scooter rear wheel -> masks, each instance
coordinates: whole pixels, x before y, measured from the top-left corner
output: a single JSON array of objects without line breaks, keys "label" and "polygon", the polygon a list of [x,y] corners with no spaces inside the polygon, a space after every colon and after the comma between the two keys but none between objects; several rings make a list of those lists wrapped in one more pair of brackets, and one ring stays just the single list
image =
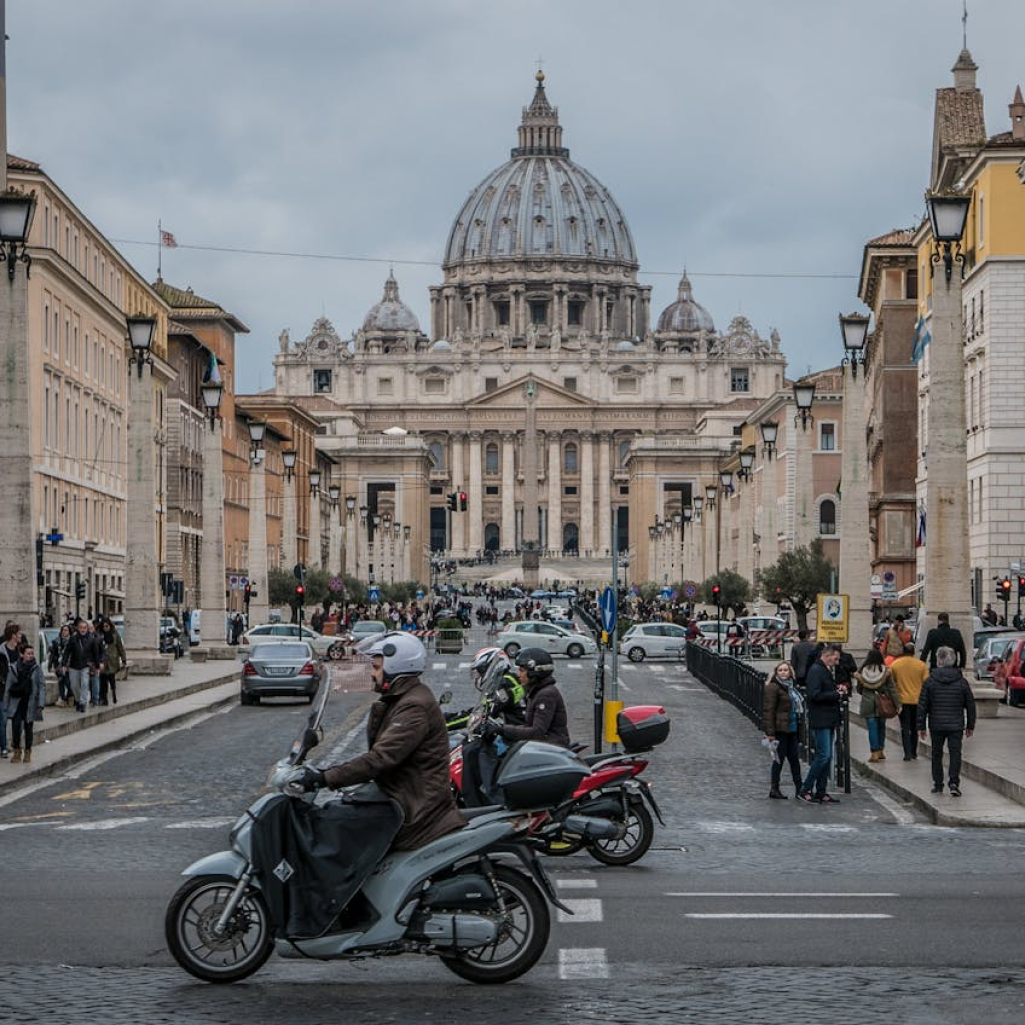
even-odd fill
[{"label": "scooter rear wheel", "polygon": [[599,862],[613,866],[622,866],[631,864],[639,860],[649,849],[654,838],[654,825],[650,814],[645,806],[638,802],[630,802],[625,823],[625,835],[619,840],[593,840],[588,845],[588,853]]},{"label": "scooter rear wheel", "polygon": [[508,982],[526,973],[539,960],[548,942],[551,924],[547,902],[532,878],[524,873],[505,866],[494,866],[494,872],[499,892],[505,909],[503,913],[496,907],[490,916],[499,921],[499,936],[492,945],[462,951],[457,955],[441,957],[443,962],[456,975],[475,983],[491,984]]},{"label": "scooter rear wheel", "polygon": [[252,888],[243,896],[223,933],[219,935],[214,928],[238,882],[229,876],[211,875],[191,878],[179,888],[169,904],[165,919],[165,936],[169,950],[181,967],[200,980],[213,983],[231,983],[247,977],[262,967],[273,949],[268,910],[261,894]]}]

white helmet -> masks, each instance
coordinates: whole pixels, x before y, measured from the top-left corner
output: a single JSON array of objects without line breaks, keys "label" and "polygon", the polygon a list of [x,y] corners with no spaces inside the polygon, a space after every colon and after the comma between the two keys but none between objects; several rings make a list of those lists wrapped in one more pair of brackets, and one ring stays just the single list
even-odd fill
[{"label": "white helmet", "polygon": [[409,633],[396,631],[387,633],[375,639],[371,645],[362,652],[369,657],[378,656],[383,657],[383,673],[386,687],[396,677],[404,675],[418,675],[424,673],[426,666],[426,653],[423,643],[416,637]]}]

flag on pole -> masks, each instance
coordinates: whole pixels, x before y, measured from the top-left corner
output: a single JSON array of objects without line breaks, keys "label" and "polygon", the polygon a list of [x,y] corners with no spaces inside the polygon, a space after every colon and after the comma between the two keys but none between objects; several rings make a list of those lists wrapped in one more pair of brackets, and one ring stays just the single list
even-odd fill
[{"label": "flag on pole", "polygon": [[923,355],[925,349],[931,340],[931,334],[926,326],[924,316],[920,316],[915,328],[915,336],[911,356],[911,362],[917,366]]},{"label": "flag on pole", "polygon": [[924,507],[920,507],[919,511],[916,538],[916,548],[924,547],[926,544],[926,511]]},{"label": "flag on pole", "polygon": [[178,244],[173,233],[165,230],[160,230],[160,246],[168,248],[176,248]]},{"label": "flag on pole", "polygon": [[208,364],[202,380],[202,384],[210,384],[219,385],[223,384],[222,377],[219,368],[217,357],[212,351],[208,355]]}]

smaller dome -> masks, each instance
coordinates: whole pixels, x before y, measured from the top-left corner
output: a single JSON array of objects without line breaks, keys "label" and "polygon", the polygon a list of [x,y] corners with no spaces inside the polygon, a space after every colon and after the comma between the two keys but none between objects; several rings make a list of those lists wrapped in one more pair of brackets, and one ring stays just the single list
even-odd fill
[{"label": "smaller dome", "polygon": [[668,306],[660,315],[657,325],[657,331],[674,333],[695,332],[703,330],[714,332],[714,324],[711,316],[706,309],[693,300],[692,287],[685,271],[679,285],[677,301]]},{"label": "smaller dome", "polygon": [[420,328],[418,320],[414,313],[400,300],[397,281],[390,272],[384,287],[383,300],[371,308],[364,320],[363,327],[364,332],[383,332],[392,333],[402,331],[410,331],[419,332]]},{"label": "smaller dome", "polygon": [[628,340],[623,340],[615,345],[615,351],[634,351],[636,347],[633,343]]},{"label": "smaller dome", "polygon": [[444,339],[440,339],[430,347],[430,351],[439,352],[451,352],[452,348],[449,342]]}]

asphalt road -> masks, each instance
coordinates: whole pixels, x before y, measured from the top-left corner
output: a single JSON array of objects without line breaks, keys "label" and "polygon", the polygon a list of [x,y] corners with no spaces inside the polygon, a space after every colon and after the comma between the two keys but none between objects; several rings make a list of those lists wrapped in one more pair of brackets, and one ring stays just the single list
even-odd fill
[{"label": "asphalt road", "polygon": [[[556,923],[544,959],[527,978],[505,987],[485,988],[462,983],[434,960],[410,957],[354,964],[300,964],[273,959],[254,978],[230,988],[199,985],[173,965],[161,935],[164,909],[186,864],[225,845],[231,822],[261,788],[268,768],[288,747],[308,713],[307,705],[283,701],[219,712],[87,764],[0,806],[0,844],[6,868],[0,883],[0,1003],[11,1021],[194,1022],[219,1021],[427,1021],[466,1012],[481,1020],[667,1021],[742,1022],[781,1017],[828,1016],[832,1022],[961,1022],[984,1016],[992,1023],[1025,1019],[1020,947],[1025,891],[1018,865],[1023,839],[1020,831],[946,830],[926,825],[887,796],[860,782],[838,807],[767,801],[767,758],[754,727],[671,662],[620,667],[626,703],[663,702],[674,720],[671,739],[652,755],[649,772],[667,820],[647,858],[632,868],[605,868],[584,854],[548,862],[562,896],[579,913]],[[323,757],[361,750],[365,694],[333,698]],[[591,739],[593,661],[559,662],[559,678],[573,714],[575,737]],[[432,657],[428,679],[438,692],[452,685],[456,707],[472,698],[463,656]]]}]

